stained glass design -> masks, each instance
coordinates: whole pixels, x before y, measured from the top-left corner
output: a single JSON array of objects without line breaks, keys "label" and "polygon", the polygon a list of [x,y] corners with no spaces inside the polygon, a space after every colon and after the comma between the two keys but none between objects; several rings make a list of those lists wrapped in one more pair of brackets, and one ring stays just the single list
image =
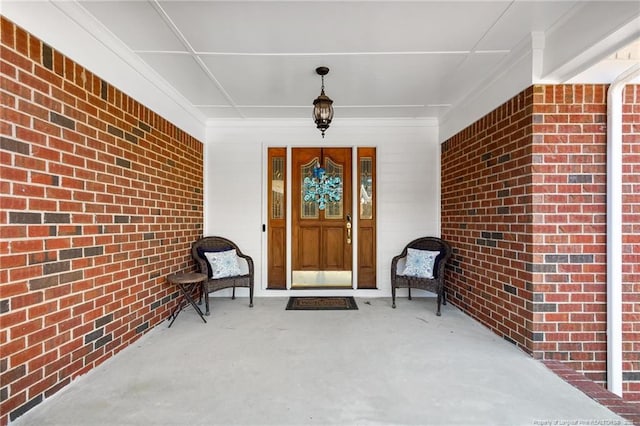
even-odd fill
[{"label": "stained glass design", "polygon": [[274,219],[280,219],[284,218],[284,172],[285,162],[283,157],[274,157],[272,160],[272,173],[271,180],[272,196],[271,217]]},{"label": "stained glass design", "polygon": [[308,219],[316,219],[319,217],[319,213],[318,204],[310,200],[306,200],[306,188],[304,182],[307,179],[314,176],[314,169],[319,162],[319,159],[316,157],[308,163],[301,166],[301,174],[303,181],[301,186],[302,190],[302,194],[301,201],[302,205],[301,212],[302,212],[301,217]]},{"label": "stained glass design", "polygon": [[342,219],[343,215],[343,201],[342,197],[344,176],[343,175],[343,166],[332,161],[331,158],[326,158],[326,174],[333,179],[333,184],[330,188],[333,193],[331,197],[330,195],[326,204],[325,218],[332,219]]},{"label": "stained glass design", "polygon": [[373,219],[373,197],[372,158],[368,157],[364,157],[360,159],[360,219]]},{"label": "stained glass design", "polygon": [[303,217],[310,218],[314,218],[318,217],[318,210],[325,210],[325,218],[334,218],[342,216],[342,182],[343,178],[342,166],[336,164],[327,158],[327,169],[322,168],[317,158],[302,166],[303,185],[302,186]]}]

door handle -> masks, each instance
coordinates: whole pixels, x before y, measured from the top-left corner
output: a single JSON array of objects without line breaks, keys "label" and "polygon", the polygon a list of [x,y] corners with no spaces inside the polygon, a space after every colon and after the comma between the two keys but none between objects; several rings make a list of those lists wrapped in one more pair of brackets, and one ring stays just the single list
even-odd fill
[{"label": "door handle", "polygon": [[347,224],[346,222],[347,234],[347,244],[351,244],[351,232],[352,230],[351,217],[348,213],[346,216]]}]

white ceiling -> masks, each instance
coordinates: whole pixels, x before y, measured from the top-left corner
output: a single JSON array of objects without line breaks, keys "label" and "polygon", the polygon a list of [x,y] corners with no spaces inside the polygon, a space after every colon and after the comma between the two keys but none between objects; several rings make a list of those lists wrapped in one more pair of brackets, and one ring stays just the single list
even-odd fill
[{"label": "white ceiling", "polygon": [[[498,78],[524,56],[532,58],[524,82],[544,81],[558,69],[567,80],[621,47],[620,41],[639,38],[640,1],[522,1],[518,0],[474,1],[165,1],[154,0],[96,1],[78,0],[73,2],[51,2],[70,16],[69,4],[82,11],[85,30],[104,43],[105,34],[114,40],[110,45],[112,50],[122,50],[121,57],[136,57],[140,74],[156,73],[177,91],[182,103],[200,112],[205,119],[310,118],[313,99],[320,93],[320,77],[314,72],[317,66],[328,66],[331,72],[325,78],[326,94],[334,100],[335,116],[343,118],[441,118],[492,79]],[[620,36],[611,37],[615,30],[631,23],[633,27]],[[597,49],[583,49],[580,42],[592,43]],[[536,69],[547,70],[547,75],[536,75]],[[609,40],[605,46],[594,40]],[[628,61],[637,61],[637,56],[630,55]],[[535,56],[536,48],[544,54]]]},{"label": "white ceiling", "polygon": [[[640,63],[640,40],[637,40],[624,47],[567,81],[570,83],[578,83],[586,81],[593,83],[610,83],[623,72],[629,68],[634,64]],[[640,84],[640,78],[631,81],[635,84]]]}]

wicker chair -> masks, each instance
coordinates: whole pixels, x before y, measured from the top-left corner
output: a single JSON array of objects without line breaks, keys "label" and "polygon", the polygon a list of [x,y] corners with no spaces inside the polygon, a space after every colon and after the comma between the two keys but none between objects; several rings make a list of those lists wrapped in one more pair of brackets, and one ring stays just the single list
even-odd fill
[{"label": "wicker chair", "polygon": [[[206,309],[206,315],[210,315],[209,300],[208,293],[227,288],[233,288],[232,299],[235,299],[235,287],[249,287],[249,306],[253,308],[254,272],[254,265],[251,257],[242,253],[236,244],[225,238],[217,236],[202,237],[192,244],[191,254],[199,268],[200,272],[206,274],[209,278],[203,284],[203,291],[200,297],[200,304],[203,294],[205,295]],[[240,275],[221,278],[211,278],[211,273],[209,264],[204,254],[206,252],[221,252],[226,251],[236,249],[241,273]]]},{"label": "wicker chair", "polygon": [[[424,237],[413,240],[405,247],[400,255],[396,256],[392,259],[391,268],[392,307],[396,308],[395,300],[397,288],[408,288],[408,297],[411,301],[411,288],[416,288],[431,291],[437,294],[437,316],[441,316],[441,304],[446,304],[446,300],[444,282],[444,273],[446,262],[450,259],[452,252],[451,246],[442,239],[433,237]],[[438,251],[441,253],[436,257],[433,269],[433,279],[423,278],[402,275],[405,267],[407,254],[409,248],[421,250]]]}]

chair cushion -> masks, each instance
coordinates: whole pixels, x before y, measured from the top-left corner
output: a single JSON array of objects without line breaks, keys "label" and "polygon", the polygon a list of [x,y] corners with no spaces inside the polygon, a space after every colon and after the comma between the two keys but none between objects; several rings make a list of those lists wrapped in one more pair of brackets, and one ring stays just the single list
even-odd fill
[{"label": "chair cushion", "polygon": [[228,251],[233,249],[233,247],[218,247],[214,248],[206,247],[197,247],[197,252],[200,257],[204,259],[206,259],[205,253],[210,252],[221,252]]},{"label": "chair cushion", "polygon": [[209,278],[215,279],[241,275],[241,270],[238,261],[237,253],[235,249],[219,252],[205,251],[203,254],[209,265],[210,276]]},{"label": "chair cushion", "polygon": [[407,261],[402,275],[415,277],[432,279],[434,278],[433,273],[435,261],[440,252],[439,251],[417,250],[419,249],[407,248]]}]

